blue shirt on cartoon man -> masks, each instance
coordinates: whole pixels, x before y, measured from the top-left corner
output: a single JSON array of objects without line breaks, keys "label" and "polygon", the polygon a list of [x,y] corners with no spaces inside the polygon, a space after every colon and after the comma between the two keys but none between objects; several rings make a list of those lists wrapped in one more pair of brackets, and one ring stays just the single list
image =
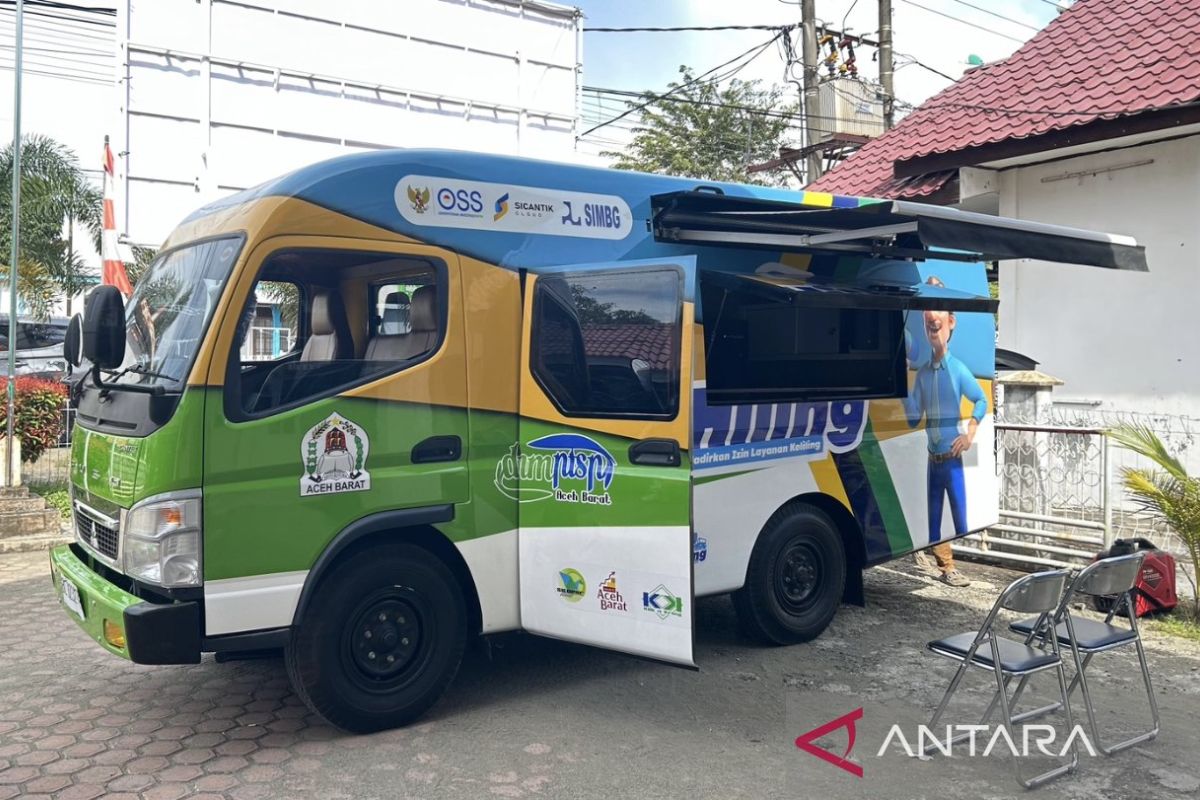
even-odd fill
[{"label": "blue shirt on cartoon man", "polygon": [[987,410],[987,402],[979,383],[964,363],[947,351],[940,361],[926,363],[919,368],[909,397],[905,398],[904,405],[909,427],[917,427],[923,415],[926,419],[926,431],[930,454],[950,454],[954,442],[961,434],[959,427],[961,421],[960,406],[963,397],[974,404],[971,417],[977,423],[983,420]]},{"label": "blue shirt on cartoon man", "polygon": [[[962,454],[971,447],[978,427],[987,412],[987,400],[976,378],[966,366],[949,352],[949,345],[957,322],[953,311],[926,310],[923,314],[923,329],[932,351],[929,360],[918,368],[912,389],[904,404],[908,426],[916,428],[924,417],[929,456],[927,475],[928,497],[929,542],[940,542],[944,504],[949,501],[955,536],[969,533],[966,514],[966,493]],[[973,404],[962,430],[961,402],[964,397]],[[939,286],[943,285],[937,277],[930,277],[926,282]],[[914,360],[910,346],[909,361]]]}]

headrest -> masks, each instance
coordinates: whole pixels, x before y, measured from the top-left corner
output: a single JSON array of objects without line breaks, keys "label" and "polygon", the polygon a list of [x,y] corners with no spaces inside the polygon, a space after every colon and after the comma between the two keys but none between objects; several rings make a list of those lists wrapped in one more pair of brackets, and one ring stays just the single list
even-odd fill
[{"label": "headrest", "polygon": [[413,293],[410,311],[410,324],[412,332],[436,332],[438,328],[436,287],[432,285],[427,285],[419,288]]},{"label": "headrest", "polygon": [[405,292],[399,291],[394,291],[387,294],[384,298],[384,306],[401,306],[410,304],[410,298]]},{"label": "headrest", "polygon": [[311,334],[322,336],[335,334],[335,324],[332,317],[332,299],[330,290],[321,289],[314,292],[311,313]]}]

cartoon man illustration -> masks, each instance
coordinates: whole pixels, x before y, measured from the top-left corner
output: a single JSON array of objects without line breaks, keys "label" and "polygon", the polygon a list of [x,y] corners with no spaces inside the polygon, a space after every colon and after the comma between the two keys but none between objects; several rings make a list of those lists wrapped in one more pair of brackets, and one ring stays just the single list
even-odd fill
[{"label": "cartoon man illustration", "polygon": [[[929,361],[918,368],[913,388],[904,403],[908,425],[915,429],[924,416],[929,454],[927,476],[928,490],[929,541],[940,541],[944,503],[948,499],[956,536],[967,533],[965,485],[962,456],[972,445],[977,429],[987,410],[987,402],[980,385],[968,368],[950,353],[949,346],[956,323],[954,311],[925,311],[923,315],[924,332],[932,351]],[[943,542],[932,548],[943,582],[956,587],[969,586],[969,581],[955,569],[949,542]],[[964,397],[974,405],[964,424],[960,411],[961,401]],[[934,286],[945,286],[939,278],[932,276],[925,282]]]}]

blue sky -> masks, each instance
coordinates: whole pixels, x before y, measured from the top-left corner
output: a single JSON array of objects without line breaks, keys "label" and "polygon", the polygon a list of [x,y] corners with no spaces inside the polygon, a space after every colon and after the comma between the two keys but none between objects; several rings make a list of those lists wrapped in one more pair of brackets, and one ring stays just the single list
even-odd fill
[{"label": "blue sky", "polygon": [[[989,62],[1009,55],[1057,14],[1054,5],[1046,0],[893,0],[895,49],[950,75],[960,75],[972,53]],[[583,52],[585,85],[634,90],[661,89],[677,75],[678,66],[684,63],[702,72],[771,37],[767,30],[675,33],[584,33]],[[800,21],[797,0],[574,0],[585,14],[584,27],[609,27],[752,24],[786,24]],[[817,0],[817,16],[829,25],[864,35],[875,36],[877,0]],[[915,64],[900,67],[895,76],[899,99],[918,104],[950,83]],[[774,83],[783,82],[783,61],[776,47],[771,47],[738,75]],[[865,77],[876,78],[877,72],[870,49],[858,54],[860,71]],[[990,11],[1016,21],[1014,23],[986,13]],[[961,18],[954,21],[935,12]]]}]

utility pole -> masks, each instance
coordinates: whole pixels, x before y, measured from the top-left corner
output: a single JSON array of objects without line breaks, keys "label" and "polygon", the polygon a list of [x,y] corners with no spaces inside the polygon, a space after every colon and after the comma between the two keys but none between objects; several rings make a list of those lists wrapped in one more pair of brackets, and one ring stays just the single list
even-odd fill
[{"label": "utility pole", "polygon": [[[820,135],[818,124],[818,49],[816,31],[816,19],[815,0],[802,0],[802,21],[801,19],[804,100],[803,105],[806,128],[806,147],[813,148],[818,143]],[[822,154],[811,148],[807,157],[806,180],[810,183],[822,175]]]},{"label": "utility pole", "polygon": [[16,0],[15,7],[14,96],[14,133],[13,140],[11,253],[9,267],[9,308],[7,352],[7,387],[5,474],[5,486],[14,486],[15,466],[15,438],[14,424],[16,349],[18,340],[17,299],[17,274],[19,259],[21,148],[21,99],[23,56],[23,0]]},{"label": "utility pole", "polygon": [[894,90],[892,4],[891,0],[878,0],[879,48],[879,77],[883,94],[883,114],[885,131],[894,126],[894,106],[895,94]]}]

